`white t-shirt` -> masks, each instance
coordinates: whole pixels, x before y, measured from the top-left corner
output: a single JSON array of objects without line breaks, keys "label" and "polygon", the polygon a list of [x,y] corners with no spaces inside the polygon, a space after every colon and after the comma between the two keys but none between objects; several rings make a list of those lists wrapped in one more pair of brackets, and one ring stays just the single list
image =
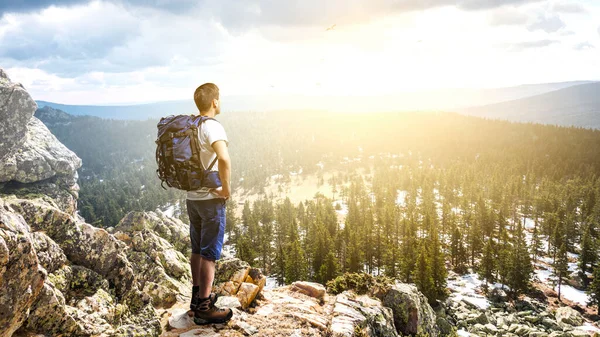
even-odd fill
[{"label": "white t-shirt", "polygon": [[[200,159],[205,169],[209,168],[208,167],[217,156],[212,146],[213,143],[220,140],[224,140],[228,146],[228,140],[223,126],[218,122],[214,120],[207,120],[201,124],[200,129],[198,134],[199,138],[201,151],[200,155]],[[207,200],[216,198],[216,196],[209,192],[209,188],[203,187],[198,190],[187,192],[187,199],[192,200]],[[218,171],[218,159],[210,170],[212,171]]]}]

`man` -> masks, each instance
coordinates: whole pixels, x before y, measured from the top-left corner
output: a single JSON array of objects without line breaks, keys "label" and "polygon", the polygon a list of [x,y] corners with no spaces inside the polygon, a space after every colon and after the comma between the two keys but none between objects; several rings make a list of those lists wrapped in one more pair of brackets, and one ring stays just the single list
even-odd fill
[{"label": "man", "polygon": [[[215,271],[215,261],[220,258],[223,243],[225,227],[225,203],[230,195],[230,179],[231,165],[227,147],[228,141],[224,128],[220,123],[214,120],[208,120],[201,124],[198,134],[201,148],[200,157],[203,167],[207,168],[216,156],[218,160],[218,165],[214,165],[212,169],[218,171],[222,186],[217,189],[211,189],[204,187],[195,191],[188,191],[186,203],[190,224],[190,235],[192,247],[191,264],[193,287],[190,309],[194,312],[194,321],[198,324],[223,323],[229,320],[233,314],[231,309],[220,309],[214,306],[217,295],[211,292]],[[214,83],[206,83],[195,89],[194,100],[201,116],[214,117],[220,113],[219,89]]]}]

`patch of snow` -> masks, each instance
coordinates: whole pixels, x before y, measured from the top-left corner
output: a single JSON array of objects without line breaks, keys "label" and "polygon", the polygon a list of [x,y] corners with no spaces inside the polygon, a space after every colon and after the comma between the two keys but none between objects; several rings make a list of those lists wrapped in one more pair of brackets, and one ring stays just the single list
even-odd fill
[{"label": "patch of snow", "polygon": [[[567,298],[567,299],[571,301],[576,302],[584,306],[587,306],[587,301],[588,303],[589,298],[585,292],[577,289],[569,285],[564,285],[564,283],[561,287],[561,297]],[[555,290],[558,291],[558,287],[555,287]]]},{"label": "patch of snow", "polygon": [[578,263],[576,262],[569,262],[568,265],[568,270],[571,272],[576,272],[578,269]]},{"label": "patch of snow", "polygon": [[[583,291],[577,289],[569,285],[563,284],[561,287],[561,296],[569,300],[580,304],[581,305],[586,306],[589,298],[587,294]],[[542,270],[536,269],[535,274],[539,281],[543,283],[550,283],[550,276],[553,270],[550,266],[548,270]],[[558,285],[554,286],[554,291],[558,292]]]},{"label": "patch of snow", "polygon": [[275,288],[279,286],[276,278],[269,276],[267,276],[266,279],[266,283],[264,287],[264,289],[271,289]]},{"label": "patch of snow", "polygon": [[535,221],[533,219],[529,218],[525,218],[524,225],[525,228],[528,229],[533,229],[535,226]]},{"label": "patch of snow", "polygon": [[450,296],[451,300],[458,302],[464,299],[464,300],[477,306],[482,309],[487,309],[490,305],[490,304],[486,297],[476,292],[476,290],[481,288],[482,282],[477,274],[473,273],[469,274],[461,275],[459,280],[450,277],[447,281],[447,287],[454,292]]},{"label": "patch of snow", "polygon": [[551,270],[544,270],[536,269],[535,271],[535,275],[541,283],[548,283],[551,273]]}]

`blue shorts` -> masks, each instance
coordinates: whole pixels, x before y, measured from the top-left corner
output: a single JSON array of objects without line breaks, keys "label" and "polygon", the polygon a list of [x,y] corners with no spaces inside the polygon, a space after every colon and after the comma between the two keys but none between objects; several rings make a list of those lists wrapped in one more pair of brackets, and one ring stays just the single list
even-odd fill
[{"label": "blue shorts", "polygon": [[225,204],[226,200],[223,198],[216,198],[207,200],[192,200],[186,199],[187,210],[190,221],[190,235],[192,250],[192,254],[200,254],[203,258],[214,261],[219,259],[223,245],[226,222],[225,209]]}]

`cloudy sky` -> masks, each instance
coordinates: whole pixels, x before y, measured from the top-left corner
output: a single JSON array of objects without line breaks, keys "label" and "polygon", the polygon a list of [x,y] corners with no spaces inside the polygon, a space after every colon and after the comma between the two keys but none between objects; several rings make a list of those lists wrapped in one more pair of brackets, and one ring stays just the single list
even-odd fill
[{"label": "cloudy sky", "polygon": [[490,88],[522,84],[580,80],[600,80],[600,0],[234,0],[109,0],[101,1],[1,0],[0,5],[0,66],[6,70],[13,81],[22,82],[35,99],[68,104],[112,104],[182,99],[190,99],[196,86],[206,82],[217,82],[223,95],[376,95],[435,88]]}]

